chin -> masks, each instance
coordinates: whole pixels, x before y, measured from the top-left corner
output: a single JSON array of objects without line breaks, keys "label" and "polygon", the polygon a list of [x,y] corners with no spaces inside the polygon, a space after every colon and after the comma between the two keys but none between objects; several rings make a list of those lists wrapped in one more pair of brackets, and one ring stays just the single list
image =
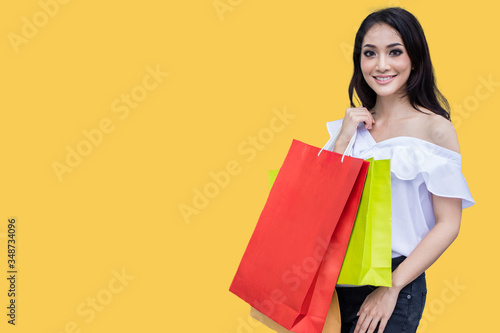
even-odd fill
[{"label": "chin", "polygon": [[374,92],[378,95],[376,96],[390,96],[394,94],[396,92],[383,92],[381,93],[376,91]]},{"label": "chin", "polygon": [[397,89],[390,87],[393,89],[383,89],[383,87],[381,87],[376,83],[373,84],[376,86],[370,86],[375,93],[379,96],[388,96],[396,94],[400,94],[404,92],[405,88],[405,86],[398,86]]}]

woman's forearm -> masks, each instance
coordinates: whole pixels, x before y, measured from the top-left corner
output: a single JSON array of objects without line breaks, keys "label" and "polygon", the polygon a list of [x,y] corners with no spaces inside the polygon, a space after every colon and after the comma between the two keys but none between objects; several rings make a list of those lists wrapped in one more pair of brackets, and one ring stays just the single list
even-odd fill
[{"label": "woman's forearm", "polygon": [[432,228],[412,252],[394,271],[392,275],[392,288],[399,290],[411,282],[432,265],[451,244],[455,240],[458,235],[459,227],[460,223],[455,221],[441,221]]},{"label": "woman's forearm", "polygon": [[341,154],[343,154],[344,153],[346,148],[347,148],[349,142],[343,142],[339,137],[335,143],[333,151],[334,152]]}]

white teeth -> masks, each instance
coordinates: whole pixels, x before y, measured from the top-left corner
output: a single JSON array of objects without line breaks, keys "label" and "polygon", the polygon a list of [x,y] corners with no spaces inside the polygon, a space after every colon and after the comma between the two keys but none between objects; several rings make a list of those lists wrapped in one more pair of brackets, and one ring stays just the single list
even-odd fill
[{"label": "white teeth", "polygon": [[382,81],[386,81],[391,79],[395,76],[390,76],[392,77],[386,77],[384,78],[380,77],[376,77],[376,79]]}]

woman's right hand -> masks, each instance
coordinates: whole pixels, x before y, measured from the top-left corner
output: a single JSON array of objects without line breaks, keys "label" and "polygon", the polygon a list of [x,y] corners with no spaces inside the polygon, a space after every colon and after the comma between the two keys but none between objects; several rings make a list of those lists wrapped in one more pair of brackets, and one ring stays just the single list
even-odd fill
[{"label": "woman's right hand", "polygon": [[336,142],[334,151],[338,152],[340,151],[344,151],[355,132],[360,122],[364,122],[365,128],[370,129],[372,128],[372,124],[375,122],[373,116],[367,108],[362,106],[354,108],[347,108],[342,124],[340,133],[338,138]]}]

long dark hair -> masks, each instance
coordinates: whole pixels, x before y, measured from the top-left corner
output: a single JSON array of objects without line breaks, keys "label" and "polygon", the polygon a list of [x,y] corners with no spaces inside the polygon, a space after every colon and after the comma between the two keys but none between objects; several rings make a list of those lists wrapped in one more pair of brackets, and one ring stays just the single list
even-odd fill
[{"label": "long dark hair", "polygon": [[[411,72],[407,82],[406,89],[403,97],[408,97],[409,101],[413,108],[421,112],[416,106],[421,106],[450,120],[450,108],[447,100],[438,89],[435,82],[434,71],[431,61],[427,42],[422,27],[414,15],[402,8],[398,7],[388,7],[372,13],[365,18],[361,24],[355,37],[355,42],[353,55],[354,71],[349,87],[349,96],[352,107],[356,107],[353,101],[353,90],[355,89],[358,96],[363,106],[370,110],[375,106],[377,95],[366,82],[361,71],[360,61],[362,44],[365,34],[373,25],[386,23],[398,32],[408,53],[409,57],[414,68]],[[445,108],[444,109],[438,101],[442,102]]]}]

